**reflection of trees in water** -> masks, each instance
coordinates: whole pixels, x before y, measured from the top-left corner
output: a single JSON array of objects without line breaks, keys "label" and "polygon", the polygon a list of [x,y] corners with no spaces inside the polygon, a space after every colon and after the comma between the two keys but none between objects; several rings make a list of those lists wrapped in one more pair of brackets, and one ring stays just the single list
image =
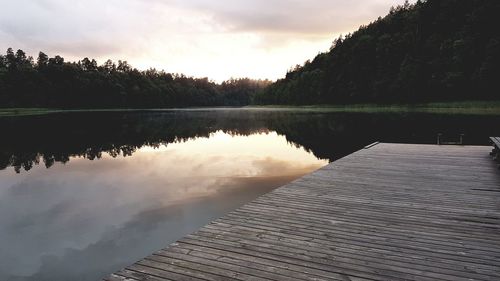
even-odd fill
[{"label": "reflection of trees in water", "polygon": [[266,126],[258,115],[251,114],[245,117],[232,115],[218,114],[174,112],[175,113],[101,113],[63,114],[32,117],[0,118],[0,123],[5,132],[11,132],[10,136],[0,139],[0,170],[12,165],[18,173],[21,169],[29,170],[36,164],[44,163],[47,168],[52,166],[56,162],[67,163],[71,157],[77,156],[92,160],[101,158],[104,152],[113,157],[124,156],[130,156],[138,149],[144,146],[157,147],[175,142],[182,142],[201,137],[209,137],[211,133],[220,130],[232,135],[248,135],[259,132],[266,132]]},{"label": "reflection of trees in water", "polygon": [[477,140],[469,138],[469,142],[482,142],[478,139],[494,133],[486,131],[495,127],[500,118],[446,116],[432,115],[409,115],[405,116],[389,114],[374,115],[366,114],[336,114],[306,113],[282,111],[247,111],[230,110],[226,111],[181,111],[154,113],[84,113],[58,114],[33,117],[16,117],[0,119],[0,124],[6,134],[0,141],[0,170],[12,166],[18,173],[22,169],[29,170],[36,164],[44,163],[46,167],[50,167],[56,162],[67,163],[70,158],[77,156],[92,160],[101,158],[104,152],[114,157],[132,155],[136,150],[144,146],[157,147],[175,142],[182,142],[201,137],[209,137],[211,133],[222,131],[233,136],[247,136],[251,134],[275,131],[284,136],[293,145],[303,147],[308,151],[314,153],[318,158],[334,160],[353,152],[367,144],[376,140],[429,143],[434,142],[436,133],[449,131],[450,134],[467,133],[478,138]]}]

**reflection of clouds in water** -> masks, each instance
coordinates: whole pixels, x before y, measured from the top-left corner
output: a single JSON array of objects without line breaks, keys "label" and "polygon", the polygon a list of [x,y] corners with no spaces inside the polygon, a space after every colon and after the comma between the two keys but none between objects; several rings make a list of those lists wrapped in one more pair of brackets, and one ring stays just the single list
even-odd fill
[{"label": "reflection of clouds in water", "polygon": [[[92,280],[101,274],[109,273],[192,231],[213,219],[257,196],[326,164],[300,149],[288,145],[284,137],[273,134],[252,135],[247,137],[226,137],[218,133],[218,137],[191,140],[185,143],[173,144],[161,150],[140,150],[131,157],[112,159],[108,155],[97,161],[73,159],[67,165],[57,164],[49,170],[38,166],[28,174],[18,175],[1,171],[0,212],[0,224],[5,227],[0,233],[0,272],[18,275],[31,275],[38,271],[30,280],[67,280],[79,275],[84,280]],[[0,275],[0,280],[8,278]]]},{"label": "reflection of clouds in water", "polygon": [[0,255],[0,272],[9,272],[30,273],[38,267],[38,259],[42,253],[61,254],[64,248],[71,247],[77,248],[87,245],[96,239],[109,223],[115,220],[125,221],[130,214],[129,209],[109,204],[108,199],[119,195],[111,190],[81,183],[84,179],[73,177],[75,181],[71,184],[51,178],[41,176],[41,179],[28,179],[9,188],[0,199],[0,223],[4,228],[0,233],[0,247],[2,251]]},{"label": "reflection of clouds in water", "polygon": [[282,176],[289,175],[299,175],[306,174],[317,169],[321,167],[321,164],[315,163],[298,163],[286,161],[287,160],[276,159],[272,157],[267,157],[265,158],[257,159],[252,163],[255,170],[255,174],[259,176],[269,176],[278,175]]},{"label": "reflection of clouds in water", "polygon": [[185,206],[179,205],[162,207],[142,212],[134,216],[126,223],[119,227],[110,228],[95,242],[81,249],[66,248],[61,255],[46,255],[42,257],[40,269],[33,275],[23,280],[45,280],[49,281],[68,280],[95,280],[130,263],[131,259],[144,256],[161,247],[166,246],[166,242],[177,239],[185,232],[192,232],[199,224],[203,224],[208,219],[205,215],[191,216],[190,212],[194,210],[186,210],[185,207],[194,207],[189,204]]},{"label": "reflection of clouds in water", "polygon": [[179,204],[156,206],[132,216],[129,221],[118,227],[108,228],[97,241],[80,250],[67,248],[59,255],[46,255],[42,257],[40,269],[33,275],[19,280],[55,281],[64,280],[75,280],[77,275],[79,280],[96,280],[101,277],[119,269],[135,260],[147,255],[154,251],[159,249],[187,234],[192,232],[214,218],[220,216],[259,195],[294,179],[294,177],[286,176],[287,177],[253,178],[234,178],[218,179],[216,183],[223,187],[232,187],[222,192],[221,196],[190,200]]}]

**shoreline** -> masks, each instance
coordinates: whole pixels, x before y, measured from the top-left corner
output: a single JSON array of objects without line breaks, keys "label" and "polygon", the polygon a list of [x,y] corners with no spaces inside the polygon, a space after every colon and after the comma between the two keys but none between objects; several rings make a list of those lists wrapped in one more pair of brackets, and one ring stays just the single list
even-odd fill
[{"label": "shoreline", "polygon": [[164,108],[118,108],[96,109],[67,109],[45,108],[0,108],[0,117],[31,116],[58,113],[91,112],[135,112],[139,111],[148,112],[175,111],[193,111],[216,110],[266,110],[289,111],[324,113],[392,113],[423,113],[446,114],[483,115],[500,115],[500,101],[470,101],[468,102],[445,102],[410,104],[357,104],[335,105],[306,105],[302,106],[280,105],[252,105],[237,107],[220,106],[206,107]]}]

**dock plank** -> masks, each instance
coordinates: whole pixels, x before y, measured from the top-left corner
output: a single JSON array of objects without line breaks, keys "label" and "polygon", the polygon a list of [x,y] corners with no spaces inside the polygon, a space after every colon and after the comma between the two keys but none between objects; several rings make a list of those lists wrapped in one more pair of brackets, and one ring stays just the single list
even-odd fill
[{"label": "dock plank", "polygon": [[104,279],[109,281],[140,280],[334,280],[340,281],[395,280],[500,280],[500,173],[489,155],[490,147],[419,145],[379,143],[332,163],[317,171],[256,199],[154,254]]}]

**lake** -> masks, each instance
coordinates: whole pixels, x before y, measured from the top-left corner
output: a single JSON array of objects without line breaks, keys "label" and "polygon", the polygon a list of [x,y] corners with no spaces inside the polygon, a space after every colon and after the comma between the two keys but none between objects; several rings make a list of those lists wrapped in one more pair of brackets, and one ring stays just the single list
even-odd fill
[{"label": "lake", "polygon": [[0,140],[0,280],[96,280],[133,262],[169,244],[215,219],[257,197],[377,141],[408,143],[436,143],[438,133],[446,141],[457,141],[463,133],[464,144],[487,145],[489,135],[499,135],[500,116],[479,116],[424,114],[379,114],[306,112],[272,109],[205,109],[197,110],[62,113],[34,116],[0,118],[2,133]]}]

